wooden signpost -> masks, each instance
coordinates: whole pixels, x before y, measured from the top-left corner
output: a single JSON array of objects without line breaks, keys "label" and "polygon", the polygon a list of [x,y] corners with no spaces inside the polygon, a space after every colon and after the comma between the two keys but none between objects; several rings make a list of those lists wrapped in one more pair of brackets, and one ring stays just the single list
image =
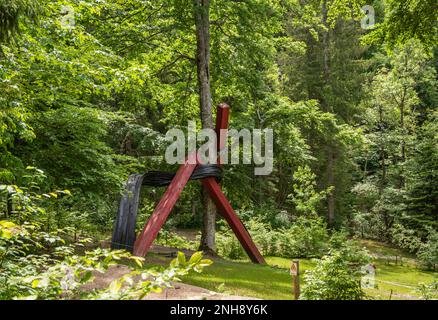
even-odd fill
[{"label": "wooden signpost", "polygon": [[296,260],[292,261],[290,269],[290,275],[292,275],[293,279],[294,290],[294,294],[295,300],[298,300],[300,295],[300,291],[299,272],[299,260]]}]

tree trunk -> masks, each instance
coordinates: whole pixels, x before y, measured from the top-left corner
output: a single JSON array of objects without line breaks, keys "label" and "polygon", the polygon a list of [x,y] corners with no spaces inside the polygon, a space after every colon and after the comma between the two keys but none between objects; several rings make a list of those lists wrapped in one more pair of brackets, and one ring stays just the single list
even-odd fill
[{"label": "tree trunk", "polygon": [[7,205],[6,218],[8,218],[11,214],[12,216],[13,208],[13,202],[12,197],[9,193],[6,195],[7,199]]},{"label": "tree trunk", "polygon": [[[194,0],[194,14],[196,30],[197,44],[197,72],[200,102],[201,119],[203,128],[209,128],[213,129],[212,104],[210,78],[210,71],[209,67],[210,61],[210,53],[209,12],[210,0]],[[200,249],[210,254],[216,252],[215,237],[216,209],[213,202],[206,192],[202,192],[203,203],[204,205],[202,231]]]},{"label": "tree trunk", "polygon": [[[330,73],[329,60],[329,31],[328,18],[327,1],[323,1],[322,6],[322,22],[326,30],[324,30],[322,35],[323,53],[323,76],[324,86],[328,85]],[[326,104],[327,112],[331,111],[328,105],[329,104]]]},{"label": "tree trunk", "polygon": [[403,96],[400,105],[400,119],[401,137],[402,135],[401,142],[401,159],[402,165],[401,163],[400,178],[400,188],[404,188],[405,184],[405,180],[403,167],[406,160],[406,155],[405,134],[405,125],[404,118],[405,106],[404,108],[405,102],[406,93],[407,89],[405,87],[404,89]]},{"label": "tree trunk", "polygon": [[[329,51],[329,26],[327,20],[328,16],[327,5],[327,1],[324,0],[322,4],[322,19],[323,25],[327,28],[323,32],[322,36],[323,52],[323,74],[324,88],[328,85],[330,80]],[[334,186],[334,152],[333,147],[329,145],[327,149],[327,183],[328,187]],[[327,219],[329,227],[333,227],[335,216],[335,199],[334,194],[335,190],[332,190],[327,196]],[[325,112],[333,112],[332,108],[329,105],[325,96],[324,96],[322,100],[322,105]]]},{"label": "tree trunk", "polygon": [[[328,220],[328,226],[331,227],[334,225],[335,213],[335,203],[334,190],[332,190],[328,193],[327,198]],[[327,183],[329,187],[333,186],[334,188],[334,155],[333,151],[331,147],[329,147],[328,153],[327,174]]]},{"label": "tree trunk", "polygon": [[381,169],[382,173],[381,178],[379,189],[379,194],[381,195],[385,186],[386,186],[386,171],[385,154],[384,141],[383,136],[384,138],[384,131],[383,133],[384,128],[383,117],[383,108],[380,104],[379,107],[379,121],[380,141],[380,149],[381,165]]}]

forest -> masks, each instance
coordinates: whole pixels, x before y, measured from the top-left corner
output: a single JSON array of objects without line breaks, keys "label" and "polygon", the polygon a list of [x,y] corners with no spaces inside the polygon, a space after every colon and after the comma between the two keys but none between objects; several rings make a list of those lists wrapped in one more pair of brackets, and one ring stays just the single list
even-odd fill
[{"label": "forest", "polygon": [[[220,295],[273,299],[295,299],[289,269],[291,260],[300,260],[301,300],[438,299],[438,6],[431,0],[0,0],[0,300],[25,299],[161,299],[160,292],[170,292],[177,282],[207,289]],[[197,131],[214,128],[217,104],[230,105],[230,130],[273,129],[273,171],[266,175],[255,175],[256,162],[222,165],[221,188],[267,263],[262,265],[252,264],[237,238],[200,182],[188,182],[150,250],[144,258],[124,249],[110,250],[118,209],[129,175],[154,171],[177,172],[179,165],[165,160],[169,129],[179,129],[186,133],[189,121],[194,121]],[[167,188],[154,186],[142,189],[135,233],[141,232]],[[102,286],[94,285],[99,278],[105,280]],[[121,275],[113,271],[117,268],[125,270]]]}]

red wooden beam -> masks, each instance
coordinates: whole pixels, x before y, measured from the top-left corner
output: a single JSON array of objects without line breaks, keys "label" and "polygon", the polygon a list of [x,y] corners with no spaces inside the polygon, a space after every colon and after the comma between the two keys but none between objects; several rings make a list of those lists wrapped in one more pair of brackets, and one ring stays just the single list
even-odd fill
[{"label": "red wooden beam", "polygon": [[201,180],[204,187],[207,191],[214,202],[217,208],[221,214],[228,223],[250,258],[254,263],[265,264],[265,260],[252,240],[248,232],[232,208],[230,204],[225,196],[221,190],[219,185],[214,177],[210,177]]},{"label": "red wooden beam", "polygon": [[[188,160],[195,155],[189,155],[189,157],[183,165],[181,165],[171,183],[165,192],[150,218],[142,231],[138,236],[134,245],[134,255],[139,256],[145,256],[171,211],[194,170],[197,165]],[[231,227],[252,261],[256,263],[265,264],[265,261],[252,240],[248,232],[227,200],[215,178],[211,177],[202,180],[203,185],[213,200],[219,211]],[[220,104],[217,109],[216,126],[217,140],[217,146],[218,154],[226,145],[226,136],[222,136],[220,130],[228,128],[229,110],[229,106],[225,104]],[[199,163],[199,158],[196,154],[196,162]],[[220,164],[220,157],[217,162]]]},{"label": "red wooden beam", "polygon": [[[250,258],[255,263],[265,264],[265,260],[252,240],[248,232],[223,193],[220,186],[217,182],[215,178],[211,177],[210,178],[202,179],[202,184],[207,191],[214,202],[219,212],[224,218],[230,226]],[[218,163],[220,166],[220,152],[226,147],[227,141],[226,142],[227,135],[221,135],[221,130],[228,129],[229,115],[230,107],[224,103],[217,106],[216,129],[217,139]]]},{"label": "red wooden beam", "polygon": [[221,163],[221,151],[225,148],[227,143],[226,139],[226,135],[223,134],[227,131],[223,131],[227,129],[228,129],[230,107],[227,104],[223,103],[217,106],[216,127],[215,127],[217,139],[218,164],[220,165]]},{"label": "red wooden beam", "polygon": [[142,232],[138,235],[134,245],[133,253],[137,256],[145,256],[167,218],[173,208],[183,189],[187,183],[197,164],[190,164],[187,158],[185,163],[181,165],[171,183],[168,187],[144,228]]}]

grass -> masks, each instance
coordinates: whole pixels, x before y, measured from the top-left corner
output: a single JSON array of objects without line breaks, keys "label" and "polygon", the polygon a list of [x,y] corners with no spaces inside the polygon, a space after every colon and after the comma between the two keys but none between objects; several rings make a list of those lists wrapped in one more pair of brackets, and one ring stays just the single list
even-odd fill
[{"label": "grass", "polygon": [[[405,263],[402,265],[388,264],[387,259],[373,259],[377,269],[375,280],[378,288],[373,289],[366,289],[367,294],[374,299],[419,299],[419,294],[416,290],[416,288],[420,282],[429,283],[438,278],[437,273],[419,270],[415,266],[413,263]],[[284,268],[289,268],[290,260],[276,257],[269,257],[265,260],[271,265],[273,264]],[[300,259],[300,267],[301,271],[310,270],[315,266],[316,262],[315,260]]]},{"label": "grass", "polygon": [[269,266],[261,266],[246,262],[236,262],[219,260],[213,263],[213,265],[207,268],[201,274],[192,274],[183,279],[184,282],[211,290],[228,294],[235,295],[253,297],[263,299],[292,299],[292,285],[290,276],[288,270],[279,268],[273,268]]},{"label": "grass", "polygon": [[[292,278],[289,274],[289,270],[292,259],[277,257],[265,257],[267,265],[263,266],[254,264],[248,261],[233,261],[221,259],[214,259],[214,263],[201,273],[192,273],[182,279],[184,283],[195,285],[213,291],[240,296],[253,297],[263,299],[274,299],[289,300],[293,299]],[[421,282],[428,284],[438,279],[438,273],[420,270],[416,266],[414,257],[397,249],[375,241],[361,241],[373,256],[373,261],[377,267],[375,280],[377,287],[365,290],[371,299],[419,299],[421,294],[415,290]],[[318,261],[311,259],[300,259],[300,273],[303,274],[307,270],[312,270]],[[155,264],[168,264],[171,259],[152,255]],[[397,255],[397,264],[394,262]],[[303,283],[303,276],[300,281]]]},{"label": "grass", "polygon": [[[221,259],[214,259],[213,265],[205,268],[202,273],[197,273],[193,272],[189,275],[182,278],[182,282],[204,288],[213,291],[232,295],[236,295],[264,299],[292,299],[291,278],[287,269],[253,264],[248,261],[232,261]],[[146,258],[145,267],[149,268],[158,265],[162,265],[166,266],[170,263],[171,259],[158,254],[149,253]]]},{"label": "grass", "polygon": [[[418,299],[419,295],[416,288],[420,282],[429,283],[438,280],[438,275],[436,272],[426,271],[418,269],[413,255],[401,251],[397,249],[381,243],[373,241],[363,241],[364,246],[370,251],[374,258],[374,261],[377,267],[376,275],[377,289],[368,289],[368,293],[376,299],[386,299],[390,298],[399,299]],[[397,256],[397,263],[395,257],[395,256]]]},{"label": "grass", "polygon": [[[266,257],[267,266],[254,265],[246,261],[239,261],[217,260],[200,274],[192,274],[184,278],[184,282],[214,291],[230,294],[265,299],[293,299],[292,278],[289,274],[291,259],[276,257]],[[413,257],[396,249],[380,243],[371,241],[364,241],[363,243],[374,257],[374,262],[377,268],[375,280],[377,287],[372,289],[366,289],[367,294],[373,299],[419,299],[420,295],[416,288],[420,282],[429,283],[438,279],[438,274],[417,269]],[[308,259],[300,259],[300,272],[302,273],[315,267],[317,261]],[[395,262],[395,255],[402,258],[402,266],[399,257],[397,266]]]}]

